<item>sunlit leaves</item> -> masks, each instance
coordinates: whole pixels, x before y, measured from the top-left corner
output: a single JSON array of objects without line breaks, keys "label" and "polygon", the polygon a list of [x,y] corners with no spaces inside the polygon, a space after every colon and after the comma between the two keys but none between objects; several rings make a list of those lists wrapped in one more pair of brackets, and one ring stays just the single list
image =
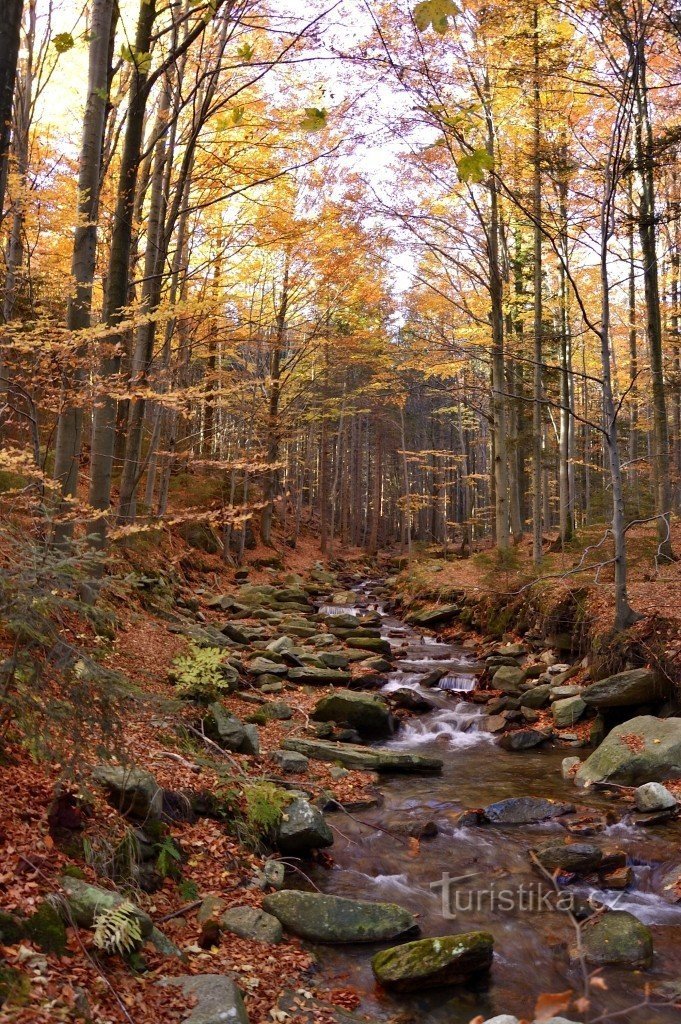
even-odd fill
[{"label": "sunlit leaves", "polygon": [[74,47],[75,42],[71,33],[67,32],[62,32],[55,35],[52,41],[55,48],[58,54],[66,53]]},{"label": "sunlit leaves", "polygon": [[414,7],[413,15],[415,23],[419,31],[423,32],[432,26],[433,30],[441,35],[447,32],[450,27],[449,18],[460,12],[453,0],[422,0]]},{"label": "sunlit leaves", "polygon": [[244,43],[237,49],[237,54],[242,60],[246,62],[250,62],[254,56],[255,50],[254,46],[248,43]]},{"label": "sunlit leaves", "polygon": [[488,171],[492,170],[494,162],[492,156],[488,153],[486,149],[476,149],[460,158],[457,162],[457,168],[459,180],[463,182],[481,182]]},{"label": "sunlit leaves", "polygon": [[323,108],[310,107],[305,109],[305,116],[301,121],[300,125],[305,131],[314,132],[321,130],[327,125],[327,111]]},{"label": "sunlit leaves", "polygon": [[138,51],[135,47],[127,44],[122,44],[120,54],[122,59],[128,63],[134,64],[137,70],[141,74],[147,74],[151,66],[151,53]]}]

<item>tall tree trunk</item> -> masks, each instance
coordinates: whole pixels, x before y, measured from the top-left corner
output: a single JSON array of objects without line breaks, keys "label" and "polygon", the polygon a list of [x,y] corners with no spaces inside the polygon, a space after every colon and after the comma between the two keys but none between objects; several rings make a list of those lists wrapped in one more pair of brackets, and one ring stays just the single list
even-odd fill
[{"label": "tall tree trunk", "polygon": [[279,406],[281,395],[281,367],[285,344],[289,293],[290,260],[288,251],[285,258],[281,292],[269,369],[270,384],[267,433],[267,458],[270,468],[266,471],[264,493],[265,505],[263,509],[261,523],[261,538],[264,544],[270,546],[274,504],[279,482],[280,472],[276,464],[279,460],[280,444]]},{"label": "tall tree trunk", "polygon": [[[148,96],[148,72],[146,61],[135,67],[132,79],[125,137],[121,159],[107,279],[107,293],[104,314],[105,323],[114,330],[122,321],[128,300],[129,268],[133,227],[133,212],[137,180],[141,157],[145,116]],[[102,392],[98,397],[93,416],[91,473],[89,501],[93,508],[105,512],[110,508],[116,421],[116,401],[108,391],[115,383],[120,369],[123,340],[121,333],[113,330],[111,339],[106,342],[100,366],[100,385]],[[156,0],[141,0],[133,53],[146,55],[150,51],[153,27],[156,15]],[[92,530],[97,546],[103,546],[106,534],[105,518],[101,516],[93,521]]]},{"label": "tall tree trunk", "polygon": [[4,0],[2,16],[0,20],[0,223],[2,222],[9,167],[15,79],[19,53],[23,7],[23,0]]},{"label": "tall tree trunk", "polygon": [[[69,297],[67,309],[67,329],[72,332],[85,332],[91,324],[92,289],[95,274],[100,187],[104,134],[111,76],[111,58],[113,46],[115,0],[94,0],[91,11],[87,100],[84,115],[79,166],[78,193],[78,222],[75,230],[71,266],[73,292]],[[86,342],[77,346],[74,353],[74,367],[65,368],[62,380],[62,406],[58,420],[55,452],[54,479],[59,482],[61,493],[66,500],[76,496],[83,427],[83,409],[81,403],[74,403],[74,396],[84,388],[86,377],[85,361],[88,347]],[[55,525],[55,540],[60,543],[72,537],[72,528],[68,521]]]},{"label": "tall tree trunk", "polygon": [[543,421],[542,404],[542,361],[543,355],[542,332],[542,213],[541,192],[542,182],[540,160],[541,132],[539,60],[539,21],[538,6],[535,2],[533,13],[533,51],[534,71],[533,94],[533,228],[534,250],[533,276],[534,288],[534,315],[533,326],[534,348],[533,386],[532,510],[533,528],[533,560],[537,565],[542,559],[542,425]]},{"label": "tall tree trunk", "polygon": [[[496,179],[493,172],[489,178],[490,219],[487,242],[490,284],[492,343],[492,403],[494,434],[495,535],[497,548],[503,552],[509,548],[508,472],[507,463],[507,428],[506,421],[504,335],[503,282],[500,266],[499,241],[500,228],[499,219],[499,203]],[[489,98],[489,82],[486,81],[487,102],[485,111],[487,130],[487,153],[494,162],[494,128]]]},{"label": "tall tree trunk", "polygon": [[636,44],[635,110],[636,110],[634,135],[641,182],[641,195],[639,209],[639,233],[643,262],[643,271],[646,306],[646,322],[651,367],[652,387],[654,450],[654,471],[656,495],[655,506],[660,556],[671,559],[673,555],[670,533],[671,502],[669,433],[668,428],[664,377],[662,323],[659,287],[659,275],[656,242],[654,151],[652,129],[650,119],[646,73],[645,38],[642,25]]}]

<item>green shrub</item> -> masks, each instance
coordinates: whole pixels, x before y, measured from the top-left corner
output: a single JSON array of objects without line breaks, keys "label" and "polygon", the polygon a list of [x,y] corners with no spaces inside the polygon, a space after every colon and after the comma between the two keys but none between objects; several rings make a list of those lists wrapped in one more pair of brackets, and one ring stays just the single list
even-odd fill
[{"label": "green shrub", "polygon": [[211,703],[233,689],[235,670],[226,664],[227,652],[214,647],[202,648],[192,643],[188,654],[178,657],[174,663],[175,677],[177,681],[177,691],[180,697],[197,700],[203,703]]},{"label": "green shrub", "polygon": [[0,749],[4,739],[21,740],[35,757],[62,763],[65,775],[76,775],[85,763],[84,750],[93,750],[98,758],[106,757],[116,746],[121,724],[119,709],[124,691],[123,677],[102,667],[98,660],[99,651],[71,641],[61,625],[66,619],[87,618],[90,607],[80,595],[103,590],[107,584],[102,579],[102,556],[81,543],[71,545],[68,550],[41,543],[5,525],[0,530],[3,547],[13,553],[0,574],[0,619],[13,644],[0,664]]},{"label": "green shrub", "polygon": [[267,781],[259,781],[244,787],[244,795],[246,806],[246,820],[249,827],[261,838],[267,838],[280,822],[283,811],[293,798],[288,792]]}]

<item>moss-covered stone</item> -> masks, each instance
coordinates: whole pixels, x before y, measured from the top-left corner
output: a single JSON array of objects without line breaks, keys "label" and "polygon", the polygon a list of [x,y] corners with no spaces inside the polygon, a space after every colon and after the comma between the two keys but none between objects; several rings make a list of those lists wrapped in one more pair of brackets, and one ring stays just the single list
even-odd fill
[{"label": "moss-covered stone", "polygon": [[35,912],[26,922],[26,935],[45,952],[59,956],[65,953],[67,945],[67,939],[65,926],[57,910],[53,904],[46,901],[39,906]]},{"label": "moss-covered stone", "polygon": [[578,785],[587,785],[595,782],[610,781],[627,785],[662,780],[681,771],[681,718],[659,719],[653,716],[638,716],[615,727],[582,765],[574,778]]},{"label": "moss-covered stone", "polygon": [[7,945],[13,945],[21,941],[26,936],[26,923],[25,919],[6,911],[0,910],[0,943]]},{"label": "moss-covered stone", "polygon": [[330,943],[352,943],[388,941],[415,929],[417,925],[412,914],[396,904],[365,901],[318,893],[293,890],[283,890],[264,897],[263,909],[277,918],[288,931],[311,941]]},{"label": "moss-covered stone", "polygon": [[461,983],[474,975],[489,970],[493,957],[493,936],[485,932],[472,932],[435,938],[422,939],[379,952],[372,958],[372,969],[378,981],[386,987],[400,991],[407,991]]},{"label": "moss-covered stone", "polygon": [[[625,911],[610,911],[583,926],[581,936],[584,955],[587,963],[598,965],[616,965],[632,969],[650,967],[653,957],[653,943],[651,931],[633,915]],[[577,957],[578,951],[574,948],[572,952],[573,957]]]},{"label": "moss-covered stone", "polygon": [[28,976],[19,970],[8,965],[5,961],[0,961],[0,1007],[6,1005],[13,1005],[17,1006],[24,1005],[28,1000],[30,993],[30,980]]}]

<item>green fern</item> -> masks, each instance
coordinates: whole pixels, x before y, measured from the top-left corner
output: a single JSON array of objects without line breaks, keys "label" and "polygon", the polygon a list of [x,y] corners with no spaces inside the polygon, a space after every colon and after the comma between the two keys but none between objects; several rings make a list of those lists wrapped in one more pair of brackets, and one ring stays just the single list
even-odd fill
[{"label": "green fern", "polygon": [[189,653],[176,659],[174,665],[178,694],[182,697],[208,703],[215,700],[232,689],[237,677],[235,670],[226,663],[226,652],[214,647],[201,648],[192,643]]},{"label": "green fern", "polygon": [[165,837],[162,842],[157,846],[158,854],[156,863],[156,867],[160,875],[164,878],[177,876],[179,872],[178,864],[181,860],[181,855],[176,845],[170,837]]},{"label": "green fern", "polygon": [[266,837],[279,824],[284,810],[293,798],[289,793],[270,782],[263,781],[254,783],[244,788],[244,796],[246,804],[246,817],[248,825],[261,836]]},{"label": "green fern", "polygon": [[104,910],[95,917],[94,945],[106,953],[117,953],[124,955],[132,952],[142,943],[142,937],[140,924],[135,907],[127,900],[117,906]]}]

